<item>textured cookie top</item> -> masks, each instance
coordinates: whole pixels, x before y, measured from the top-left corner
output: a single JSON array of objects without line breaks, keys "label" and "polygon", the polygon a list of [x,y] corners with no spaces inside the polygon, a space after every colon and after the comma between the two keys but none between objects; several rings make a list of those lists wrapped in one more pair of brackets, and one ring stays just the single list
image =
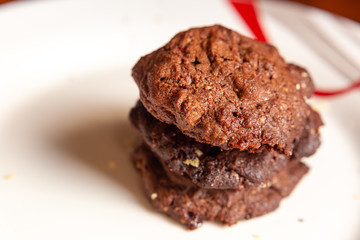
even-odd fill
[{"label": "textured cookie top", "polygon": [[307,72],[300,67],[286,63],[273,46],[252,40],[222,26],[216,25],[211,27],[195,28],[178,34],[168,43],[163,47],[141,58],[133,69],[132,75],[140,89],[140,99],[149,112],[158,119],[169,124],[174,124],[185,134],[201,142],[227,149],[237,148],[251,152],[259,152],[265,147],[274,148],[288,155],[292,154],[293,141],[302,133],[306,119],[310,113],[309,107],[305,101],[313,93],[313,84]]}]

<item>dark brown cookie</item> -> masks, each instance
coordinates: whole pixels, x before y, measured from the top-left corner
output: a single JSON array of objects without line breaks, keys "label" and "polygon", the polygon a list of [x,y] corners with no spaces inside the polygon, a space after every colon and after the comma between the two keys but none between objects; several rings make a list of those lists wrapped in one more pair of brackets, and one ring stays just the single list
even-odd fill
[{"label": "dark brown cookie", "polygon": [[[236,149],[224,151],[217,147],[212,147],[206,144],[200,143],[185,135],[173,125],[171,125],[161,122],[148,113],[139,100],[135,107],[130,111],[130,119],[133,124],[139,131],[145,142],[156,155],[173,182],[189,186],[195,185],[198,187],[210,189],[238,189],[255,185],[266,184],[266,181],[271,179],[274,175],[286,166],[289,157],[271,149],[269,151],[266,149],[259,153],[250,153]],[[294,153],[292,157],[298,159],[312,155],[318,147],[320,142],[319,140],[318,129],[321,124],[320,116],[317,113],[312,111],[307,121],[303,133],[300,138],[296,143]]]},{"label": "dark brown cookie", "polygon": [[201,142],[227,149],[235,148],[252,152],[260,152],[267,146],[275,149],[288,155],[292,155],[293,143],[301,134],[311,111],[305,100],[313,94],[313,84],[306,70],[291,64],[287,64],[279,54],[275,47],[264,43],[252,40],[222,26],[216,25],[210,27],[194,28],[176,35],[168,44],[152,53],[141,58],[133,68],[132,75],[140,90],[140,99],[148,111],[159,120],[167,123],[176,125],[183,133]]},{"label": "dark brown cookie", "polygon": [[322,120],[318,112],[311,110],[311,113],[306,121],[306,123],[302,134],[299,138],[294,141],[294,147],[293,154],[291,157],[295,159],[299,159],[303,157],[308,157],[314,154],[317,149],[320,145],[320,131],[319,133],[320,128],[323,124]]},{"label": "dark brown cookie", "polygon": [[240,220],[248,219],[265,214],[276,209],[282,198],[286,197],[293,189],[308,169],[305,165],[297,161],[289,161],[288,166],[272,178],[267,186],[258,186],[247,189],[235,190],[210,190],[198,188],[191,188],[177,185],[169,180],[161,165],[153,154],[145,145],[141,145],[133,154],[133,160],[140,171],[143,181],[146,194],[155,208],[159,211],[164,213],[176,220],[185,225],[190,229],[195,229],[199,227],[204,220],[217,221],[230,225],[234,224]]}]

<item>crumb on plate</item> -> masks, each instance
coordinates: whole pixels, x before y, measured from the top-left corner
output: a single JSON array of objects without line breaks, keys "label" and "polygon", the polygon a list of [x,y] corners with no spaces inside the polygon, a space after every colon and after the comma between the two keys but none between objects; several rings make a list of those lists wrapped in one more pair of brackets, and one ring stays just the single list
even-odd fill
[{"label": "crumb on plate", "polygon": [[314,110],[320,112],[327,110],[329,107],[329,102],[327,101],[321,100],[323,101],[318,101],[312,104],[311,107]]},{"label": "crumb on plate", "polygon": [[5,180],[9,180],[14,179],[15,175],[13,174],[8,174],[4,176]]}]

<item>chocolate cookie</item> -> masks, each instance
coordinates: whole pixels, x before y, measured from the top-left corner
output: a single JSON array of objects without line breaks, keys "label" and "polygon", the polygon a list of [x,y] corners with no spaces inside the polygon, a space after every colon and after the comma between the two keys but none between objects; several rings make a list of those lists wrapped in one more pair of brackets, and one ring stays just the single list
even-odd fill
[{"label": "chocolate cookie", "polygon": [[290,156],[293,150],[293,143],[302,133],[307,119],[311,112],[305,100],[312,95],[314,87],[308,73],[302,68],[285,62],[274,47],[268,44],[252,40],[222,26],[216,25],[210,27],[194,28],[178,34],[168,43],[163,47],[141,58],[133,68],[132,75],[140,90],[140,99],[148,111],[159,120],[167,123],[176,125],[183,133],[201,142],[227,149],[233,149],[246,150],[250,152],[260,152],[266,147],[275,149]]},{"label": "chocolate cookie", "polygon": [[212,190],[197,188],[191,188],[177,185],[169,180],[161,165],[153,154],[145,145],[141,145],[133,154],[133,160],[140,171],[143,181],[146,194],[155,208],[185,225],[190,229],[195,229],[199,227],[204,220],[217,221],[230,225],[234,224],[240,220],[247,219],[262,215],[274,210],[278,207],[280,201],[289,194],[308,169],[305,165],[297,161],[288,161],[288,166],[272,178],[268,185],[264,186],[258,186],[247,189],[235,190]]},{"label": "chocolate cookie", "polygon": [[[272,149],[263,151],[259,153],[250,153],[236,149],[224,151],[217,147],[212,147],[206,144],[200,143],[185,135],[173,125],[166,124],[154,118],[143,106],[140,100],[130,113],[130,119],[133,124],[140,132],[145,142],[149,147],[157,156],[163,167],[173,182],[189,186],[195,185],[198,187],[210,189],[240,189],[244,187],[249,187],[255,184],[259,185],[264,184],[286,166],[289,157]],[[319,116],[316,112],[312,111],[306,122],[305,128],[299,140],[295,143],[294,152],[291,159],[299,159],[313,154],[320,144],[318,130],[319,126],[322,124]]]}]

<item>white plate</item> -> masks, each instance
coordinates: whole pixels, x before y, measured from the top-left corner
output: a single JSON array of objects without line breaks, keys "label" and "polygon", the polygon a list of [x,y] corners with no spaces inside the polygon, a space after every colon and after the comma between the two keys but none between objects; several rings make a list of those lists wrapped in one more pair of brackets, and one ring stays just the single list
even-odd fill
[{"label": "white plate", "polygon": [[[322,111],[326,125],[322,132],[323,143],[316,155],[305,161],[311,166],[311,171],[301,182],[289,198],[285,199],[277,211],[267,215],[229,227],[207,222],[197,231],[189,231],[165,216],[154,211],[143,194],[139,177],[129,160],[129,144],[135,134],[127,119],[127,113],[138,97],[137,89],[130,76],[131,67],[141,56],[159,47],[170,39],[176,32],[195,26],[219,23],[249,35],[249,31],[226,1],[116,1],[21,1],[0,5],[0,199],[0,239],[197,239],[204,237],[211,239],[327,239],[359,239],[360,205],[360,127],[359,92],[326,101],[328,107]],[[280,9],[287,12],[297,11],[296,5],[286,5],[280,2],[262,2],[262,12],[267,34],[287,60],[299,63],[309,69],[318,86],[339,86],[347,83],[344,77],[334,70],[271,14],[271,9]]]}]

